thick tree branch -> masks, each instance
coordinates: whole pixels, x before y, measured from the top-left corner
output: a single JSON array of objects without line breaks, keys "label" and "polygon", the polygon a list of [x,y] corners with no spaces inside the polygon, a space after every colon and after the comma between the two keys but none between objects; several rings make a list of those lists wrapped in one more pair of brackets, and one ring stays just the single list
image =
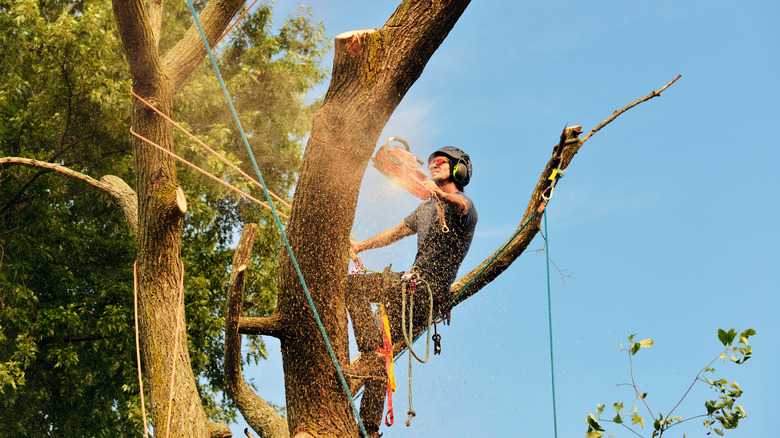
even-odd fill
[{"label": "thick tree branch", "polygon": [[[163,63],[171,81],[171,88],[176,91],[207,54],[203,41],[197,26],[193,23],[186,33],[164,58]],[[245,0],[210,0],[200,13],[198,17],[206,37],[211,47],[215,45],[230,22],[231,18],[238,12]]]},{"label": "thick tree branch", "polygon": [[146,2],[142,0],[113,0],[112,4],[117,25],[124,47],[134,89],[143,96],[155,96],[162,84],[161,80],[164,76],[161,62],[158,53],[154,34],[146,8]]},{"label": "thick tree branch", "polygon": [[239,317],[239,334],[272,336],[277,338],[281,336],[283,332],[282,321],[280,317],[276,314],[269,317]]},{"label": "thick tree branch", "polygon": [[257,233],[257,226],[248,223],[244,228],[233,260],[233,271],[230,277],[225,336],[225,368],[226,392],[236,405],[249,425],[262,436],[272,438],[289,436],[286,421],[274,411],[272,407],[255,393],[244,380],[242,375],[241,354],[241,336],[239,332],[239,320],[242,309],[246,275],[246,268],[253,242]]},{"label": "thick tree branch", "polygon": [[133,233],[137,235],[138,228],[137,207],[138,203],[136,194],[129,185],[120,178],[112,175],[107,175],[103,177],[99,181],[87,175],[72,170],[58,164],[39,161],[32,159],[16,157],[5,157],[0,159],[0,166],[8,164],[11,165],[22,165],[58,173],[87,184],[104,192],[111,196],[114,202],[125,217]]}]

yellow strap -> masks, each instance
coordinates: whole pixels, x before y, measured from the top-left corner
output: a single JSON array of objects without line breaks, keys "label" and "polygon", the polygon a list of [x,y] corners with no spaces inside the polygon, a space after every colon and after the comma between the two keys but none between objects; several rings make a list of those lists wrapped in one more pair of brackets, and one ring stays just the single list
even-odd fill
[{"label": "yellow strap", "polygon": [[393,365],[392,340],[390,333],[389,321],[386,310],[384,304],[380,304],[383,326],[387,338],[390,342],[389,361],[389,371],[388,375],[390,384],[393,391],[396,391],[396,383],[394,378]]}]

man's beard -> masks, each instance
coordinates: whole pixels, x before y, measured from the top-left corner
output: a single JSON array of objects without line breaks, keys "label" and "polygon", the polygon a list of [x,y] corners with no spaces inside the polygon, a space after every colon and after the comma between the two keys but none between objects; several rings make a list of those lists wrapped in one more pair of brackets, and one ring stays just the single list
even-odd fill
[{"label": "man's beard", "polygon": [[451,180],[451,175],[446,175],[445,177],[441,177],[437,176],[438,177],[432,177],[431,180],[439,186],[440,186],[446,183]]}]

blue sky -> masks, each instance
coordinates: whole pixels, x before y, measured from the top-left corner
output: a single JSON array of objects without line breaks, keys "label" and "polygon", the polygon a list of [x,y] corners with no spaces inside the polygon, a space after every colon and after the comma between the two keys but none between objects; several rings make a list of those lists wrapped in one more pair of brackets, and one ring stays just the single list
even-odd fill
[{"label": "blue sky", "polygon": [[[664,95],[639,105],[590,138],[560,182],[548,210],[550,257],[569,278],[552,271],[552,301],[558,436],[585,436],[584,418],[600,403],[622,402],[631,410],[632,390],[618,384],[630,381],[627,357],[617,351],[628,335],[655,339],[655,346],[634,356],[634,374],[654,411],[669,412],[699,370],[721,352],[717,328],[756,329],[753,358],[743,365],[715,363],[716,375],[739,383],[745,392],[739,402],[749,414],[736,431],[725,432],[730,437],[767,436],[774,430],[772,408],[780,386],[769,371],[778,364],[778,261],[778,183],[773,171],[780,156],[774,125],[779,119],[780,88],[776,79],[780,55],[779,2],[661,1],[584,2],[578,1],[473,1],[394,114],[382,136],[403,136],[421,158],[443,145],[456,145],[471,154],[475,173],[467,189],[480,214],[475,238],[461,275],[491,255],[516,229],[535,183],[564,125],[579,125],[588,131],[616,110],[683,75]],[[385,437],[436,437],[553,436],[553,426],[545,261],[538,238],[504,275],[454,310],[452,326],[442,328],[443,354],[413,368],[415,420],[406,428],[406,355],[396,365],[395,426],[382,428]],[[353,231],[363,239],[399,222],[419,201],[368,168]],[[398,3],[309,0],[315,19],[322,20],[330,39],[344,31],[382,26]],[[245,370],[265,399],[283,405],[284,399],[278,341],[268,338],[269,360]],[[406,269],[414,257],[414,240],[409,239],[392,247],[364,253],[364,263],[377,270],[391,263],[397,270]],[[714,397],[708,388],[698,386],[675,413],[687,417],[702,413],[704,400]],[[668,436],[704,436],[706,431],[698,420],[670,431]],[[299,4],[276,1],[276,22]],[[618,436],[634,436],[611,426]],[[642,434],[651,435],[650,421]],[[232,425],[238,435],[244,425]]]}]

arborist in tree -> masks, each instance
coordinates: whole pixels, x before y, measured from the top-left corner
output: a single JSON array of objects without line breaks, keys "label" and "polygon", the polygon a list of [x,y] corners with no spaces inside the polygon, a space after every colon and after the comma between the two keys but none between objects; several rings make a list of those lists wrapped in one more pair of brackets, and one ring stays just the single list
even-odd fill
[{"label": "arborist in tree", "polygon": [[[414,294],[416,304],[411,318],[415,328],[425,328],[432,315],[449,324],[451,305],[448,291],[471,244],[478,217],[473,201],[462,192],[472,176],[472,165],[469,156],[458,148],[448,146],[435,151],[428,160],[431,179],[424,182],[432,196],[397,225],[363,241],[350,241],[350,249],[355,255],[363,251],[387,246],[405,237],[417,234],[417,252],[412,269],[406,273],[391,272],[387,269],[381,273],[354,275],[346,299],[361,357],[357,363],[343,367],[344,373],[354,381],[363,379],[365,386],[359,413],[370,436],[377,436],[382,417],[387,376],[386,367],[387,356],[377,351],[383,344],[383,334],[371,308],[371,303],[383,303],[387,311],[393,342],[403,342],[402,330],[408,331],[410,307],[413,297],[405,294]],[[402,316],[402,303],[405,307],[405,322]],[[429,305],[431,294],[433,298],[433,308]],[[402,328],[402,320],[407,326]]]}]

